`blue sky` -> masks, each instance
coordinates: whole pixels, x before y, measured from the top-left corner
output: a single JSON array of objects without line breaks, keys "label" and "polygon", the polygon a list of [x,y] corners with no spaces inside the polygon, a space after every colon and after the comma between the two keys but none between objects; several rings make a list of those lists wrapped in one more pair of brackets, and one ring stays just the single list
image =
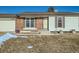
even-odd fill
[{"label": "blue sky", "polygon": [[[14,14],[22,12],[47,12],[49,6],[0,6],[0,13],[5,13]],[[55,9],[59,12],[79,12],[79,6],[54,6]]]}]

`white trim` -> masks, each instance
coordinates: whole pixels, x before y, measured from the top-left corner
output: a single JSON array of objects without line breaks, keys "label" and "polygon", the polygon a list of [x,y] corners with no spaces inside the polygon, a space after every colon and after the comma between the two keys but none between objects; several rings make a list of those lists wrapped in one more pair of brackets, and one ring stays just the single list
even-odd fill
[{"label": "white trim", "polygon": [[[30,23],[29,26],[29,27],[26,26],[27,17],[26,19],[25,17],[25,28],[33,28],[31,26],[31,18],[29,18],[29,22],[30,20],[29,24]],[[34,29],[35,27],[35,18],[34,20]]]},{"label": "white trim", "polygon": [[30,32],[32,31],[20,31],[21,33]]},{"label": "white trim", "polygon": [[24,19],[24,27],[26,27],[26,19]]},{"label": "white trim", "polygon": [[31,28],[33,27],[29,28],[23,28],[23,30],[37,30],[37,28]]}]

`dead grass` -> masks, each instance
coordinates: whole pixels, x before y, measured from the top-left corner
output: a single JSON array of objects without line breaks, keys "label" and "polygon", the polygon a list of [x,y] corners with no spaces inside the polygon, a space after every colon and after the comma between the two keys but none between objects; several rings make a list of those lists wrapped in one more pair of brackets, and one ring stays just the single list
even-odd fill
[{"label": "dead grass", "polygon": [[0,32],[0,35],[5,34],[5,32]]},{"label": "dead grass", "polygon": [[[32,53],[75,53],[79,52],[79,35],[76,35],[68,34],[66,35],[55,35],[51,36],[53,35],[47,36],[29,36],[29,38],[27,39],[22,39],[20,38],[7,40],[7,41],[3,43],[5,44],[1,46],[0,51],[0,52],[4,53],[8,52],[6,53],[27,53],[25,52],[29,53],[27,52]],[[33,44],[33,48],[32,49],[28,49],[27,46],[31,44],[32,46]]]}]

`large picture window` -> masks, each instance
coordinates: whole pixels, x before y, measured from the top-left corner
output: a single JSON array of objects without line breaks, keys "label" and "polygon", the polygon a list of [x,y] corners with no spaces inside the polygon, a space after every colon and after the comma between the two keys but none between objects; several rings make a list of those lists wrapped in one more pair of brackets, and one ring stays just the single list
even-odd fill
[{"label": "large picture window", "polygon": [[29,28],[33,27],[31,28],[35,27],[35,19],[33,18],[26,18],[25,21],[25,27]]}]

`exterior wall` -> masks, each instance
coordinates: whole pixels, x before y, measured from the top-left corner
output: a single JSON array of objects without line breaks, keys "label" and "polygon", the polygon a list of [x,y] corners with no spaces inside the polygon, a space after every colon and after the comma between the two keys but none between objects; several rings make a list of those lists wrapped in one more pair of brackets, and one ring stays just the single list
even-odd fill
[{"label": "exterior wall", "polygon": [[[56,24],[55,21],[56,21],[55,18],[56,20],[55,16],[49,16],[48,18],[48,22],[50,23],[47,24],[47,21],[45,21],[43,22],[44,19],[40,18],[35,19],[35,28],[38,30],[42,30],[44,26],[44,28],[46,28],[48,24],[49,31],[61,31],[59,30],[65,31],[69,31],[73,29],[76,29],[74,30],[79,31],[79,16],[65,16],[65,27],[63,28],[56,28],[55,25]],[[17,19],[13,18],[0,18],[0,31],[15,31],[16,29],[23,30],[23,29],[25,26],[24,18],[15,18]],[[44,25],[45,23],[46,25]]]},{"label": "exterior wall", "polygon": [[[45,23],[46,24],[48,25],[48,27],[50,32],[51,31],[61,31],[59,30],[65,31],[69,31],[73,29],[76,29],[74,30],[79,31],[79,17],[77,16],[65,16],[65,27],[63,28],[56,28],[55,25],[56,24],[55,21],[56,21],[55,18],[56,20],[55,16],[49,16],[48,19],[49,24],[48,22],[48,24],[46,22],[47,21],[43,22],[43,20],[45,19],[39,18],[35,19],[35,28],[38,30],[42,30],[43,29],[43,25],[45,25],[43,23]],[[23,30],[24,26],[24,22],[25,23],[23,18],[19,19],[16,19],[16,29]],[[45,27],[46,27],[47,26],[45,26]]]},{"label": "exterior wall", "polygon": [[43,25],[43,20],[41,18],[38,18],[37,20],[36,18],[36,22],[35,27],[38,29],[36,30],[41,30]]},{"label": "exterior wall", "polygon": [[[24,19],[20,18],[22,19],[17,18],[16,21],[16,29],[19,29],[20,31],[25,30],[27,30],[28,28],[25,28],[25,23]],[[42,29],[43,21],[41,18],[37,18],[39,19],[35,19],[35,27],[37,30],[41,30]],[[33,31],[33,28],[29,28],[29,29],[30,31],[32,29]]]},{"label": "exterior wall", "polygon": [[77,31],[79,31],[79,17],[77,16],[65,16],[65,27],[63,31],[68,31],[74,29]]},{"label": "exterior wall", "polygon": [[49,31],[61,31],[59,30],[66,31],[72,31],[70,30],[75,29],[77,31],[79,31],[79,17],[77,16],[65,16],[65,28],[55,28],[55,16],[49,16]]},{"label": "exterior wall", "polygon": [[24,26],[24,19],[20,18],[22,19],[18,18],[16,20],[16,29],[23,30]]},{"label": "exterior wall", "polygon": [[0,18],[0,31],[4,32],[8,32],[6,31],[10,32],[9,31],[14,32],[15,32],[15,18]]},{"label": "exterior wall", "polygon": [[56,30],[55,25],[55,16],[49,16],[48,21],[49,19],[49,31],[55,31]]}]

